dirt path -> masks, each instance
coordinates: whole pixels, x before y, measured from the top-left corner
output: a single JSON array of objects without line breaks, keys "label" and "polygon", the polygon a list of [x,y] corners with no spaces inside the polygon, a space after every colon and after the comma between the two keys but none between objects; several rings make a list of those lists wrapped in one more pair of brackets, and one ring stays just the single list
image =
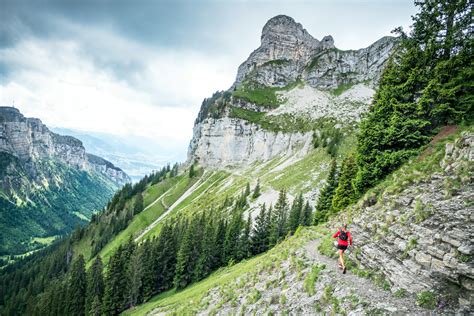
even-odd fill
[{"label": "dirt path", "polygon": [[[305,247],[305,253],[308,259],[312,260],[314,264],[319,263],[325,264],[328,269],[337,279],[335,281],[335,285],[357,293],[368,302],[376,303],[381,309],[392,312],[396,314],[404,314],[429,315],[429,312],[417,306],[413,297],[397,298],[389,291],[384,290],[374,284],[372,280],[355,275],[348,271],[344,275],[338,267],[337,259],[333,259],[320,254],[318,250],[317,250],[320,240],[318,239],[309,242]],[[353,313],[348,313],[357,315],[359,311],[353,311]]]},{"label": "dirt path", "polygon": [[163,201],[162,204],[165,208],[165,212],[154,221],[142,231],[139,236],[135,238],[135,242],[138,242],[144,236],[152,229],[164,218],[178,205],[185,199],[195,191],[198,187],[204,183],[207,179],[203,181],[203,180],[205,176],[205,172],[200,179],[187,190],[186,190],[184,194],[179,197],[169,208],[166,208],[166,206]]},{"label": "dirt path", "polygon": [[169,189],[166,191],[161,195],[157,198],[150,204],[148,206],[144,208],[142,212],[145,211],[161,200],[172,188],[174,188],[174,185],[173,187]]}]

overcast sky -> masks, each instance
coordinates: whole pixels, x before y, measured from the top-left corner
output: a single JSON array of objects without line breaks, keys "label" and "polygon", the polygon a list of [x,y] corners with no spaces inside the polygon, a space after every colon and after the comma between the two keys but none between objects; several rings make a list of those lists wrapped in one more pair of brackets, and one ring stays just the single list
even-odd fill
[{"label": "overcast sky", "polygon": [[124,135],[144,136],[171,148],[179,148],[184,153],[192,133],[193,122],[203,99],[215,91],[229,88],[235,78],[237,68],[260,43],[261,29],[268,19],[279,14],[290,15],[318,39],[331,34],[338,49],[355,49],[366,47],[398,26],[409,27],[411,15],[416,11],[411,1],[335,1],[140,1],[134,0],[98,1],[84,0],[66,1],[0,0],[0,105],[16,105],[27,116],[37,117],[50,126]]}]

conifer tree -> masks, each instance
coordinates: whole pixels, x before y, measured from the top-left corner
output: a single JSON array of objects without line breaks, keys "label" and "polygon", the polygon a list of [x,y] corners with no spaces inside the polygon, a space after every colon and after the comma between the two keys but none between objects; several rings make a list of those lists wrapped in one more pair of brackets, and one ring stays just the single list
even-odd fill
[{"label": "conifer tree", "polygon": [[234,208],[232,218],[227,228],[226,234],[224,242],[224,261],[227,265],[231,259],[237,259],[237,247],[240,236],[242,225],[242,212],[239,208]]},{"label": "conifer tree", "polygon": [[190,167],[189,172],[189,178],[191,178],[195,177],[195,170],[194,165],[193,163]]},{"label": "conifer tree", "polygon": [[86,308],[86,314],[93,316],[101,315],[101,307],[105,288],[103,276],[103,264],[100,256],[97,256],[92,265],[89,269],[87,275],[87,285]]},{"label": "conifer tree", "polygon": [[341,168],[341,173],[339,177],[338,184],[332,202],[332,207],[331,212],[337,212],[350,204],[355,200],[356,196],[355,190],[353,185],[353,181],[356,175],[357,171],[356,164],[355,160],[353,156],[349,156],[344,159]]},{"label": "conifer tree", "polygon": [[245,197],[248,197],[250,194],[250,184],[247,182],[244,194]]},{"label": "conifer tree", "polygon": [[312,222],[313,218],[312,215],[312,211],[311,206],[310,206],[308,201],[306,201],[305,205],[302,210],[302,213],[300,221],[300,225],[305,226],[310,226]]},{"label": "conifer tree", "polygon": [[[174,235],[173,231],[176,231],[177,234],[181,234],[179,225],[175,225],[175,229],[169,224],[165,223],[158,238],[154,243],[152,251],[152,259],[153,265],[152,272],[153,278],[149,281],[153,283],[152,291],[146,291],[145,299],[149,298],[152,294],[164,291],[172,287],[176,268],[177,248],[177,241]],[[147,282],[148,276],[145,277],[145,282]]]},{"label": "conifer tree", "polygon": [[275,203],[274,211],[276,218],[277,225],[278,239],[279,240],[283,239],[285,237],[288,230],[288,202],[285,190],[281,190],[276,205]]},{"label": "conifer tree", "polygon": [[217,230],[216,228],[214,237],[213,258],[213,263],[212,268],[213,270],[221,266],[225,265],[224,248],[224,243],[227,229],[225,219],[220,219],[217,225]]},{"label": "conifer tree", "polygon": [[103,305],[103,313],[106,315],[117,315],[123,310],[124,306],[125,290],[126,292],[125,271],[123,261],[123,255],[125,251],[124,247],[121,244],[116,251],[111,257],[109,261],[107,273],[105,280],[105,287]]},{"label": "conifer tree", "polygon": [[253,192],[252,197],[254,199],[258,198],[260,195],[260,181],[258,180]]},{"label": "conifer tree", "polygon": [[289,222],[288,224],[289,228],[290,233],[294,233],[300,224],[301,217],[303,208],[303,203],[304,203],[302,194],[300,193],[297,198],[293,201],[290,212],[289,217]]},{"label": "conifer tree", "polygon": [[337,164],[335,158],[331,162],[330,168],[326,183],[321,191],[316,208],[314,216],[314,225],[327,221],[328,216],[330,211],[332,207],[332,202],[334,195],[336,189],[338,184],[337,171]]},{"label": "conifer tree", "polygon": [[80,255],[73,263],[71,270],[69,281],[68,292],[67,307],[68,315],[85,315],[85,301],[87,286],[87,278],[85,268],[84,256]]},{"label": "conifer tree", "polygon": [[145,247],[135,247],[130,257],[126,258],[126,263],[127,267],[125,276],[127,280],[126,299],[125,297],[126,304],[126,308],[133,307],[142,302],[143,296],[143,266],[145,255],[143,251]]},{"label": "conifer tree", "polygon": [[143,202],[144,204],[143,197],[142,193],[138,193],[136,196],[134,203],[134,215],[138,214],[139,213],[143,210],[144,207]]},{"label": "conifer tree", "polygon": [[194,281],[200,280],[209,275],[213,268],[212,264],[213,258],[214,236],[214,227],[211,214],[211,218],[205,224],[204,229],[204,233],[201,239],[201,244],[200,251],[195,270],[194,275]]},{"label": "conifer tree", "polygon": [[[156,241],[153,239],[151,240],[146,240],[139,246],[144,249],[142,249],[142,278],[142,300],[145,301],[149,299],[156,291],[158,275],[155,272],[155,262],[157,255],[153,246]],[[166,223],[160,232],[160,236],[165,227]]]},{"label": "conifer tree", "polygon": [[261,253],[267,250],[268,245],[269,241],[269,234],[270,226],[269,217],[267,213],[265,203],[261,207],[260,212],[256,218],[255,223],[255,227],[254,227],[251,239],[252,251],[254,255]]},{"label": "conifer tree", "polygon": [[180,246],[177,256],[176,273],[175,271],[174,283],[177,289],[181,289],[185,287],[191,283],[193,278],[195,265],[196,263],[194,249],[195,238],[197,225],[196,226],[195,220],[192,220],[187,228],[182,240]]},{"label": "conifer tree", "polygon": [[237,248],[236,260],[239,261],[243,259],[247,259],[250,254],[250,234],[252,226],[252,219],[250,214],[249,213],[247,220],[244,225],[243,230],[240,236]]}]

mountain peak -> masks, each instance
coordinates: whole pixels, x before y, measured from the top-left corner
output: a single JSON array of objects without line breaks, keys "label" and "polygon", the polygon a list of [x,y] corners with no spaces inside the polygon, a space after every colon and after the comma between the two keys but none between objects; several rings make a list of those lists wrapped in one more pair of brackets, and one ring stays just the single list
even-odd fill
[{"label": "mountain peak", "polygon": [[285,44],[285,42],[296,43],[303,43],[313,47],[318,45],[319,41],[311,36],[301,24],[296,22],[293,18],[285,15],[278,15],[267,21],[262,30],[261,41],[262,46],[268,44]]}]

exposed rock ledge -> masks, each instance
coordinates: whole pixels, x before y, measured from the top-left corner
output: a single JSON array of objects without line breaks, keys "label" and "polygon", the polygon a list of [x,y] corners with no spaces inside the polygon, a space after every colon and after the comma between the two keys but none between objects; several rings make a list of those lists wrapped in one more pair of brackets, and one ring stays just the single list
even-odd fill
[{"label": "exposed rock ledge", "polygon": [[210,167],[224,167],[230,165],[243,165],[250,164],[256,161],[265,161],[270,159],[279,155],[306,155],[311,148],[312,142],[312,132],[304,133],[277,133],[265,130],[256,125],[244,120],[240,119],[225,117],[226,118],[216,119],[209,118],[195,125],[193,138],[189,146],[188,156],[188,160],[194,160],[203,166]]}]

